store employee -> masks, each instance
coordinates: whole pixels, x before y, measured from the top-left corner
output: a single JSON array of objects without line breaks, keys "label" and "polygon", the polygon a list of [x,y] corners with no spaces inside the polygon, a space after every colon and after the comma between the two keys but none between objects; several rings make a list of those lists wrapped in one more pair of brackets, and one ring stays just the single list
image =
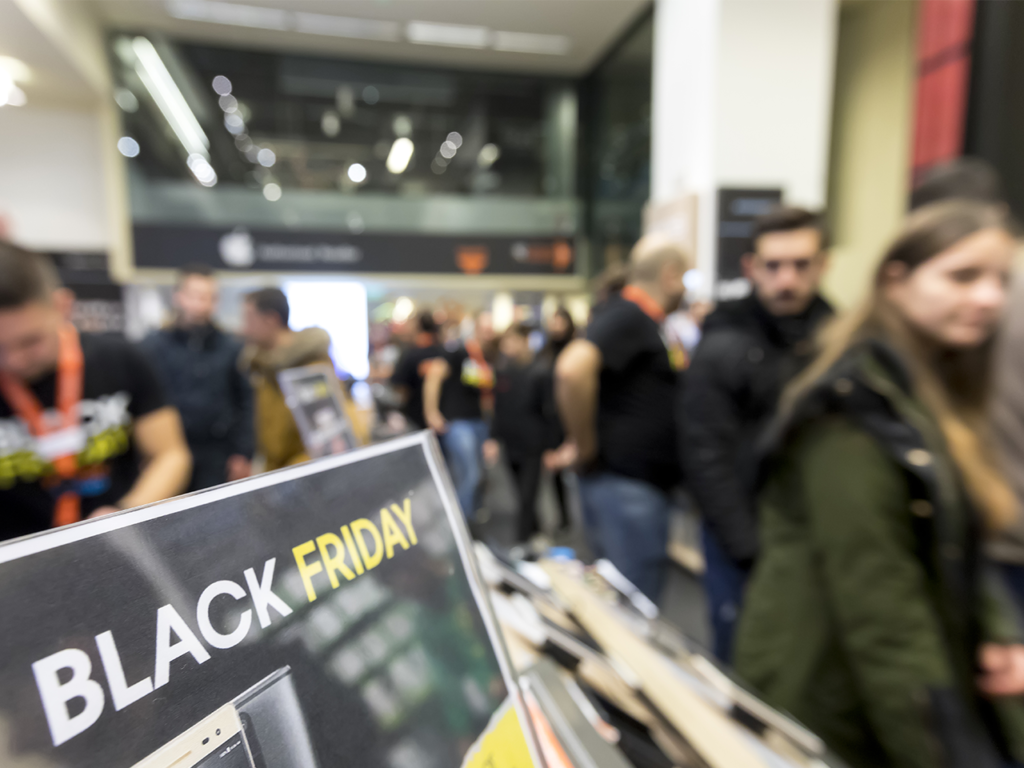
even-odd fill
[{"label": "store employee", "polygon": [[46,257],[0,241],[0,541],[173,496],[184,489],[190,476],[191,460],[177,410],[166,405],[156,379],[142,355],[122,339],[80,335],[66,318],[73,296],[60,287],[56,272]]}]

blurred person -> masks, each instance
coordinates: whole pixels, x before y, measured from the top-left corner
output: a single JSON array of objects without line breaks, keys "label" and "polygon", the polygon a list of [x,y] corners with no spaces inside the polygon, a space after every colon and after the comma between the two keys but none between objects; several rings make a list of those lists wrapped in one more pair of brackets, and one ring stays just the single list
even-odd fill
[{"label": "blurred person", "polygon": [[[298,429],[277,380],[277,374],[286,369],[321,363],[334,366],[329,354],[331,339],[325,330],[315,327],[294,331],[289,328],[290,308],[285,294],[277,288],[265,288],[246,295],[244,305],[244,335],[248,343],[242,354],[240,365],[249,375],[254,389],[256,450],[264,462],[264,472],[310,460]],[[343,403],[355,435],[360,442],[367,442],[365,421],[356,413],[349,397],[343,391]]]},{"label": "blurred person", "polygon": [[559,306],[549,319],[546,327],[547,342],[540,355],[544,381],[544,397],[542,403],[542,416],[546,429],[545,450],[542,456],[543,465],[553,476],[559,519],[559,529],[567,529],[570,525],[569,498],[567,473],[575,459],[575,451],[562,449],[565,444],[565,434],[557,409],[555,398],[554,369],[557,358],[565,348],[576,336],[576,325],[571,315],[564,306]]},{"label": "blurred person", "polygon": [[556,362],[555,394],[561,420],[567,434],[567,445],[576,450],[583,509],[589,543],[597,556],[607,558],[637,587],[656,602],[664,581],[670,505],[669,492],[680,480],[674,408],[677,380],[660,327],[666,315],[677,309],[684,295],[683,277],[690,260],[679,244],[661,235],[647,235],[634,246],[630,256],[629,283],[607,299],[587,330],[587,338],[572,340]]},{"label": "blurred person", "polygon": [[188,489],[194,491],[247,477],[251,474],[251,461],[254,449],[252,389],[238,365],[242,342],[220,329],[213,321],[218,299],[218,285],[211,268],[204,265],[190,265],[181,270],[172,300],[175,312],[173,324],[152,334],[140,345],[161,381],[169,400],[179,411],[193,459],[192,477]]},{"label": "blurred person", "polygon": [[983,576],[980,549],[983,532],[1003,529],[1013,522],[1017,505],[989,441],[986,414],[993,343],[1015,246],[1002,207],[961,200],[930,205],[912,214],[877,269],[872,292],[864,306],[827,328],[821,353],[785,394],[766,449],[759,503],[762,548],[747,591],[736,640],[736,670],[774,705],[796,716],[854,768],[885,765],[897,768],[996,768],[1024,758],[1024,651],[1015,625]]},{"label": "blurred person", "polygon": [[545,329],[547,339],[543,352],[546,357],[553,361],[576,336],[576,329],[575,322],[566,307],[559,305],[548,319]]},{"label": "blurred person", "polygon": [[[991,423],[1003,460],[1003,466],[1017,499],[1018,514],[1014,525],[991,535],[986,547],[987,554],[998,566],[1020,609],[1024,611],[1024,477],[1024,282],[1018,266],[1010,291],[1003,328],[998,338],[995,352],[994,391],[991,406]],[[923,177],[911,196],[912,209],[933,201],[948,199],[968,199],[1005,205],[1001,181],[997,172],[989,163],[978,158],[964,157],[932,168]]]},{"label": "blurred person", "polygon": [[537,362],[529,344],[530,329],[522,324],[516,323],[509,327],[501,337],[499,343],[501,356],[495,366],[494,403],[494,415],[491,424],[490,438],[484,445],[484,457],[492,464],[496,464],[502,449],[515,479],[519,498],[519,513],[517,529],[517,541],[524,543],[541,531],[537,514],[537,497],[540,487],[542,456],[548,436],[548,430],[544,420],[545,381],[544,370]]},{"label": "blurred person", "polygon": [[440,341],[440,329],[431,312],[425,310],[417,318],[417,332],[413,340],[413,345],[402,353],[391,377],[391,383],[397,392],[401,401],[401,411],[412,428],[419,430],[427,428],[427,424],[424,414],[423,385],[424,379],[432,361],[444,355],[444,349]]},{"label": "blurred person", "polygon": [[0,511],[0,541],[175,496],[186,488],[191,470],[191,459],[177,411],[166,402],[156,378],[144,356],[120,337],[80,335],[68,319],[73,296],[60,286],[56,270],[45,256],[0,242]]},{"label": "blurred person", "polygon": [[742,260],[744,272],[753,289],[748,298],[723,303],[706,318],[698,348],[687,371],[680,421],[680,442],[688,488],[702,516],[702,537],[706,566],[704,577],[716,654],[724,663],[731,660],[732,639],[747,577],[757,553],[758,541],[753,485],[756,441],[773,415],[783,387],[811,359],[814,333],[833,310],[819,294],[819,283],[827,265],[826,236],[820,216],[800,208],[780,208],[755,221],[750,251]]},{"label": "blurred person", "polygon": [[[449,467],[463,513],[470,521],[476,518],[478,496],[483,477],[483,445],[488,436],[488,427],[484,417],[483,399],[492,394],[494,380],[491,364],[485,357],[481,340],[475,335],[464,342],[451,343],[443,347],[441,355],[433,360],[427,369],[423,384],[423,410],[425,422],[438,436]],[[477,325],[477,332],[484,332],[483,341],[490,342],[494,330]]]}]

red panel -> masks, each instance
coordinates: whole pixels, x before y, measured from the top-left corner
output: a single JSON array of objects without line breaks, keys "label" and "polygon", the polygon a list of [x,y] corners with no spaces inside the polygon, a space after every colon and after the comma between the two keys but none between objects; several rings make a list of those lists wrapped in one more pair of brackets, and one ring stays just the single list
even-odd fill
[{"label": "red panel", "polygon": [[952,159],[962,154],[970,71],[970,51],[974,30],[975,0],[920,0],[917,57],[918,74],[916,98],[913,166],[915,175],[938,163]]}]

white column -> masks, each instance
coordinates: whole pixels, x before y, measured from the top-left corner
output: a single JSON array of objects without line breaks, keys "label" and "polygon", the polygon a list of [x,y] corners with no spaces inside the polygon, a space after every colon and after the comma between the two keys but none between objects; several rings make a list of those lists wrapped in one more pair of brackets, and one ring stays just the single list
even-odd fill
[{"label": "white column", "polygon": [[827,198],[827,177],[838,8],[837,0],[656,0],[653,67],[652,176],[651,200],[654,208],[695,199],[694,226],[697,264],[708,285],[713,280],[716,256],[717,190],[722,187],[781,187],[787,203],[822,208]]}]

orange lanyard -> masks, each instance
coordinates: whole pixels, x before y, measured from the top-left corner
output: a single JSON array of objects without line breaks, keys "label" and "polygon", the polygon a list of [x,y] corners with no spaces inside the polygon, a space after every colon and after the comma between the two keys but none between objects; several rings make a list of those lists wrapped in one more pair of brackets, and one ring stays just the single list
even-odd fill
[{"label": "orange lanyard", "polygon": [[666,316],[665,312],[661,306],[645,291],[638,286],[630,284],[624,287],[621,292],[621,297],[635,304],[641,308],[650,318],[660,325],[665,320]]},{"label": "orange lanyard", "polygon": [[[28,426],[32,435],[39,437],[61,430],[78,428],[80,424],[79,405],[82,397],[84,372],[84,359],[78,333],[74,326],[68,323],[59,329],[59,347],[56,382],[56,408],[60,417],[60,424],[55,427],[47,422],[42,404],[28,386],[7,372],[0,370],[0,392],[11,408]],[[55,507],[53,521],[54,527],[78,521],[81,517],[80,498],[75,492],[64,492],[60,496]],[[78,471],[76,455],[66,455],[54,459],[53,463],[58,475],[65,479],[72,479]]]}]

